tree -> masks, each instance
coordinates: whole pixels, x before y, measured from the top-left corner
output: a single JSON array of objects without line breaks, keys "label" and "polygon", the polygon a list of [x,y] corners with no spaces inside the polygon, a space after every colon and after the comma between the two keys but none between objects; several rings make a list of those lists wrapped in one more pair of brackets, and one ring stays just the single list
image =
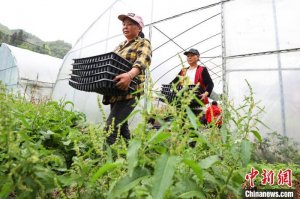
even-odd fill
[{"label": "tree", "polygon": [[17,46],[17,35],[18,37],[17,32],[15,32],[11,35],[10,44],[13,45]]},{"label": "tree", "polygon": [[46,54],[51,55],[51,53],[52,55],[51,50],[47,44],[43,44],[43,47],[46,53]]}]

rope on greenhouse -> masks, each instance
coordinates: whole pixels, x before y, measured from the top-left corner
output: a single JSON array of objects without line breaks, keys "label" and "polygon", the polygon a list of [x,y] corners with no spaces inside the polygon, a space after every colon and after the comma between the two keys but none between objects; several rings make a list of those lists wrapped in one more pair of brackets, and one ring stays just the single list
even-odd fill
[{"label": "rope on greenhouse", "polygon": [[[145,27],[154,25],[155,24],[165,21],[182,16],[183,15],[200,10],[201,10],[216,6],[222,3],[228,2],[234,0],[225,0],[217,3],[212,4],[202,7],[191,10],[163,19],[153,22],[149,23],[151,24],[146,24]],[[123,34],[117,34],[97,42],[92,43],[74,50],[69,51],[68,55],[70,53],[71,53],[87,48],[103,42],[105,42],[111,39],[121,36]],[[94,25],[107,11],[111,9],[118,0],[117,0],[112,4],[96,19],[87,29],[79,38],[73,46],[76,46],[82,37],[87,33],[89,29],[94,26]],[[218,15],[221,13],[217,14]],[[214,17],[213,15],[212,17]],[[191,28],[193,28],[192,26]]]},{"label": "rope on greenhouse", "polygon": [[[212,4],[202,7],[192,10],[175,15],[161,20],[154,22],[149,23],[151,24],[146,24],[145,27],[151,26],[158,23],[172,19],[186,14],[200,10],[201,10],[216,6],[222,3],[228,2],[233,0],[225,0],[214,4]],[[68,54],[84,49],[95,45],[100,43],[105,42],[114,38],[121,36],[123,34],[117,34],[110,37],[97,42],[92,43],[85,46],[82,46],[81,48],[69,51]],[[76,46],[80,40],[97,21],[110,9],[111,9],[118,0],[117,0],[111,5],[97,18],[88,28],[79,38],[75,44],[72,46]]]},{"label": "rope on greenhouse", "polygon": [[236,58],[247,57],[253,56],[268,55],[273,54],[284,53],[293,52],[300,51],[300,48],[293,48],[289,49],[286,49],[271,51],[258,52],[254,53],[244,54],[229,56],[225,57],[228,59]]},{"label": "rope on greenhouse", "polygon": [[300,70],[300,68],[279,68],[281,69],[275,68],[264,68],[252,69],[248,68],[250,69],[227,69],[226,72],[239,72],[243,71],[241,72],[252,71],[287,71],[296,70]]},{"label": "rope on greenhouse", "polygon": [[215,75],[219,77],[219,78],[222,77],[215,72],[208,68],[204,63],[200,61],[200,63],[204,66],[211,72]]},{"label": "rope on greenhouse", "polygon": [[220,64],[218,65],[213,62],[209,61],[211,63],[216,66],[210,69],[212,70],[216,68],[221,68],[222,64]]},{"label": "rope on greenhouse", "polygon": [[[194,28],[203,23],[221,14],[219,13],[216,14],[202,21],[187,29],[175,36],[176,37],[171,38],[169,37],[160,30],[154,26],[157,30],[158,30],[169,39],[168,41],[162,44],[153,50],[152,52],[156,50],[164,45],[170,41],[174,42],[174,43],[182,49],[183,50],[178,53],[180,53],[185,51],[185,49],[184,49],[177,44],[173,39],[174,39],[179,36]],[[164,63],[173,58],[178,55],[176,54],[168,58],[159,64],[151,70],[151,72],[153,71]],[[218,33],[201,41],[187,48],[187,49],[199,44],[205,41],[210,39],[211,38],[220,34],[222,33]],[[210,58],[209,56],[208,58]]]},{"label": "rope on greenhouse", "polygon": [[216,71],[212,72],[215,73],[211,75],[216,75],[220,78],[222,77],[218,74],[222,72],[222,70],[218,70],[220,71]]},{"label": "rope on greenhouse", "polygon": [[[219,56],[215,57],[204,62],[201,62],[204,64],[208,62],[209,62],[214,65],[216,66],[212,68],[209,68],[207,69],[213,72],[214,69],[216,68],[220,68],[221,70],[217,72],[214,72],[217,74],[223,71],[222,66],[222,64],[220,64],[218,65],[211,61],[212,60],[216,58],[220,58],[222,56]],[[219,78],[221,78],[221,75],[220,77],[218,74],[216,78],[212,78],[213,80]],[[213,73],[212,76],[214,75]],[[203,58],[202,56],[201,58]]]},{"label": "rope on greenhouse", "polygon": [[[214,59],[217,58],[221,58],[223,56],[219,55],[217,56],[201,56],[201,58],[210,58]],[[204,62],[205,63],[208,61]]]},{"label": "rope on greenhouse", "polygon": [[152,53],[153,52],[166,44],[171,40],[172,40],[178,37],[192,29],[205,22],[221,14],[222,13],[218,13],[198,23],[187,29],[175,36],[176,37],[171,38],[167,37],[170,39],[159,46],[154,49],[153,49]]},{"label": "rope on greenhouse", "polygon": [[[212,4],[198,8],[184,12],[173,16],[169,17],[153,22],[152,25],[166,21],[179,17],[183,15],[184,15],[194,12],[201,10],[202,10],[216,6],[223,3],[232,1],[234,0],[225,0]],[[151,24],[147,24],[146,26],[150,25]]]},{"label": "rope on greenhouse", "polygon": [[[155,84],[167,74],[178,67],[179,65],[180,67],[181,63],[177,65],[172,68],[158,78],[154,83]],[[200,53],[201,54],[202,54],[217,48],[221,46],[222,45],[217,45],[219,46],[216,46],[212,48]],[[217,74],[215,74],[212,70],[211,72],[218,76],[221,77]],[[201,62],[200,63],[203,64],[204,66],[206,65]],[[184,63],[188,62],[186,61],[182,62]]]},{"label": "rope on greenhouse", "polygon": [[207,60],[204,62],[202,63],[206,63],[209,62],[214,59],[219,58],[222,56],[209,57],[205,57],[201,56],[201,58],[212,58],[208,60]]},{"label": "rope on greenhouse", "polygon": [[94,21],[86,30],[79,38],[75,44],[72,46],[76,46],[78,43],[84,36],[97,22],[101,17],[115,5],[118,1],[119,0],[115,0],[100,16],[95,20]]},{"label": "rope on greenhouse", "polygon": [[13,68],[16,68],[16,66],[10,66],[12,67],[5,68],[0,70],[0,72],[3,71]]},{"label": "rope on greenhouse", "polygon": [[[216,36],[221,34],[222,33],[218,33],[216,34],[215,34],[200,41],[196,43],[191,46],[190,45],[187,49],[191,48],[201,43],[203,43],[203,42],[208,40]],[[176,56],[177,56],[177,52],[176,54],[168,58],[162,62],[160,63],[151,70],[151,72],[153,71],[163,64]],[[183,51],[185,50],[178,52],[179,53],[185,52]]]},{"label": "rope on greenhouse", "polygon": [[[170,40],[167,42],[171,41],[180,48],[184,51],[184,49],[177,43],[171,38],[159,29],[155,26],[152,26],[165,36]],[[154,51],[153,49],[152,53]],[[157,47],[156,49],[158,49]]]},{"label": "rope on greenhouse", "polygon": [[82,47],[71,51],[70,50],[68,54],[81,50],[95,45],[100,43],[105,42],[112,39],[119,37],[123,35],[123,33],[119,33],[121,34],[114,35],[108,38],[95,42]]},{"label": "rope on greenhouse", "polygon": [[[169,39],[169,41],[171,41],[177,45],[178,47],[182,49],[182,51],[185,51],[185,49],[184,49],[172,39],[169,37],[164,33],[156,27],[154,25],[153,27],[155,28],[159,31]],[[205,53],[214,49],[221,46],[222,45],[217,45],[219,46],[216,46],[201,53]],[[220,78],[221,76],[214,72],[215,71],[210,70],[213,74]],[[200,60],[200,63],[206,67],[206,65],[202,62]],[[166,74],[169,72],[170,72],[169,70]],[[159,79],[155,82],[156,83]]]},{"label": "rope on greenhouse", "polygon": [[[213,76],[216,74],[212,74],[211,77],[211,78],[213,81],[214,82],[218,80],[219,78],[219,82],[222,80],[220,75],[216,75],[216,77]],[[219,73],[219,72],[218,71],[218,73]]]}]

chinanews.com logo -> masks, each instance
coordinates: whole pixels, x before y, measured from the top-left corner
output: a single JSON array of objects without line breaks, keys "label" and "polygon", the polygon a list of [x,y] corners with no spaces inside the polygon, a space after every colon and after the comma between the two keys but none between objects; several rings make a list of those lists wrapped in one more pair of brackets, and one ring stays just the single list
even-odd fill
[{"label": "chinanews.com logo", "polygon": [[286,170],[280,169],[276,174],[273,170],[269,170],[263,169],[261,174],[262,178],[259,185],[263,186],[268,185],[272,186],[276,185],[281,186],[286,186],[290,189],[282,189],[278,188],[274,189],[261,189],[260,187],[259,191],[255,185],[255,179],[260,173],[259,171],[252,167],[250,173],[245,174],[245,179],[249,185],[244,191],[244,198],[296,198],[294,190],[292,188],[292,170],[287,168]]}]

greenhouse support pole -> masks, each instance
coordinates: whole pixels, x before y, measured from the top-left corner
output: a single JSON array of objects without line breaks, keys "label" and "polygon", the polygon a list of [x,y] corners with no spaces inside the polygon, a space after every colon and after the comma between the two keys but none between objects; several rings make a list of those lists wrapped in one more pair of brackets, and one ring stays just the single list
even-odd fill
[{"label": "greenhouse support pole", "polygon": [[[145,71],[145,95],[144,106],[144,110],[147,111],[148,109],[148,103],[149,91],[150,93],[149,88],[149,82],[151,77],[150,76],[150,65]],[[153,18],[153,12],[154,4],[154,0],[152,0],[151,11],[151,21],[149,27],[149,39],[150,43],[152,39],[152,34]]]},{"label": "greenhouse support pole", "polygon": [[[285,103],[283,94],[284,94],[283,82],[282,73],[281,55],[279,52],[277,55],[278,74],[279,78],[279,82],[280,102],[281,107],[282,125],[283,135],[286,136],[286,124],[285,107]],[[277,20],[277,16],[275,0],[273,0],[272,3],[273,10],[274,24],[275,33],[276,43],[276,49],[278,50],[280,49],[279,40],[278,27]]]},{"label": "greenhouse support pole", "polygon": [[[110,37],[109,36],[110,30],[111,16],[111,8],[109,11],[109,18],[108,22],[107,33],[106,38]],[[108,41],[110,40],[106,40],[105,45],[105,52],[107,52],[108,46]]]},{"label": "greenhouse support pole", "polygon": [[222,0],[221,7],[221,29],[222,47],[222,81],[223,85],[222,100],[223,100],[225,95],[228,94],[227,91],[226,84],[227,86],[226,77],[226,53],[225,36],[225,28],[224,11],[224,3]]}]

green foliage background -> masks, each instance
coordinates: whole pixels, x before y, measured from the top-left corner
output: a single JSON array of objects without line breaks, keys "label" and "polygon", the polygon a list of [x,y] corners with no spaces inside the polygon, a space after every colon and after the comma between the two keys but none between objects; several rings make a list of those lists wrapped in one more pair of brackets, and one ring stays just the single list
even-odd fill
[{"label": "green foliage background", "polygon": [[0,25],[0,44],[5,43],[18,47],[30,50],[38,53],[45,54],[55,57],[62,58],[66,55],[66,53],[71,49],[72,45],[61,40],[47,42],[43,41],[39,38],[21,29],[13,30],[11,30],[7,27],[1,24]]},{"label": "green foliage background", "polygon": [[[299,179],[299,167],[291,160],[285,164],[258,162],[253,160],[255,144],[249,140],[249,135],[253,135],[259,143],[263,140],[256,128],[260,113],[252,110],[259,105],[254,101],[251,89],[249,97],[245,97],[244,103],[237,108],[225,99],[223,106],[224,112],[224,126],[220,129],[214,127],[207,129],[200,124],[197,118],[190,110],[188,105],[194,97],[192,92],[177,92],[181,107],[170,104],[167,110],[161,112],[149,103],[149,109],[141,111],[143,118],[154,118],[162,123],[159,130],[151,128],[146,120],[140,123],[132,132],[133,136],[128,145],[121,138],[111,147],[105,145],[105,140],[111,129],[107,132],[103,131],[104,124],[94,125],[86,123],[84,115],[71,109],[67,110],[67,106],[72,106],[71,102],[61,102],[47,101],[36,105],[23,100],[22,96],[15,96],[6,92],[5,88],[0,86],[0,198],[136,198],[154,199],[193,198],[242,198],[243,183],[245,186],[245,175],[250,172],[250,167],[272,169],[276,170],[289,168],[293,170],[294,188]],[[193,141],[197,141],[195,148],[188,145]],[[260,187],[258,179],[255,184]],[[99,109],[103,110],[99,101]]]}]

